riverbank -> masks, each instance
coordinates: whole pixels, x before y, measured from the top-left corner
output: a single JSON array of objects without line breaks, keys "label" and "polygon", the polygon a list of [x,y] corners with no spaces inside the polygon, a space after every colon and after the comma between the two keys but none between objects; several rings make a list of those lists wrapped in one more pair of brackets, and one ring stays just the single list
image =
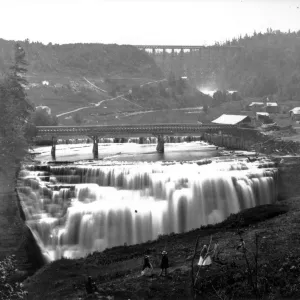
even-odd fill
[{"label": "riverbank", "polygon": [[[251,299],[245,273],[247,269],[242,253],[235,250],[240,241],[236,230],[240,228],[247,247],[253,250],[255,249],[255,234],[259,236],[259,269],[267,278],[268,294],[273,294],[275,299],[281,299],[286,296],[296,299],[300,297],[300,285],[296,275],[300,268],[300,262],[298,255],[300,248],[300,225],[299,221],[300,211],[300,198],[295,198],[284,201],[279,204],[253,208],[242,212],[230,218],[220,226],[211,226],[186,233],[163,236],[155,241],[138,245],[119,247],[108,249],[101,253],[95,253],[84,258],[75,260],[65,259],[56,261],[44,267],[25,282],[25,286],[29,293],[29,299],[114,299],[155,299],[193,299],[193,293],[191,289],[191,260],[194,250],[196,239],[200,234],[199,249],[204,244],[208,244],[211,236],[214,243],[217,240],[222,251],[219,256],[221,264],[213,264],[210,270],[201,274],[200,288],[202,292],[198,299],[220,299],[214,292],[209,281],[215,284],[218,292],[229,291],[230,287],[237,293],[235,299]],[[159,267],[160,253],[164,248],[168,251],[170,266],[168,277],[159,277]],[[99,291],[98,297],[86,297],[84,282],[87,275],[94,277]],[[141,271],[143,256],[148,249],[154,268],[153,276],[141,276]],[[215,283],[220,274],[229,281],[230,274],[238,274],[237,278],[233,278],[231,284],[224,282]],[[195,265],[199,258],[199,251],[196,256]],[[205,282],[207,286],[201,287],[201,283]]]}]

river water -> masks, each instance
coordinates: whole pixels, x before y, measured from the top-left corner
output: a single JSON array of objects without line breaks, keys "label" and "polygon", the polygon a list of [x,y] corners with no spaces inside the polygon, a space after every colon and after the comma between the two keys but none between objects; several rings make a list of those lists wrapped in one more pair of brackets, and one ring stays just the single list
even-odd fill
[{"label": "river water", "polygon": [[206,224],[220,222],[232,213],[257,205],[271,203],[276,200],[276,185],[277,171],[272,162],[265,158],[250,163],[244,157],[221,156],[219,150],[203,142],[165,144],[165,154],[156,153],[154,144],[141,145],[133,143],[121,144],[99,144],[99,160],[92,160],[92,145],[58,145],[57,161],[75,161],[71,164],[46,164],[50,157],[50,147],[41,147],[34,149],[38,154],[36,159],[42,161],[37,165],[28,165],[20,172],[18,188],[22,206],[27,222],[43,252],[49,261],[57,259],[63,256],[73,258],[84,256],[94,251],[100,251],[113,246],[139,243],[154,239],[162,234],[184,232]]}]

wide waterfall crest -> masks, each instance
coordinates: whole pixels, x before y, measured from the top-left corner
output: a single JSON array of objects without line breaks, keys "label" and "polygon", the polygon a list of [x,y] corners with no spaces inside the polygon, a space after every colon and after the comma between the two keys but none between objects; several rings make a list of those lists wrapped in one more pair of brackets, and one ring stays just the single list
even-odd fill
[{"label": "wide waterfall crest", "polygon": [[242,209],[273,202],[276,198],[276,184],[277,172],[272,162],[268,160],[250,163],[245,160],[216,160],[209,164],[199,166],[197,163],[155,163],[99,165],[90,166],[84,165],[58,166],[48,167],[47,171],[36,171],[34,166],[30,166],[20,172],[19,194],[27,222],[50,261],[64,256],[69,257],[80,257],[92,252],[119,245],[140,243],[157,238],[160,234],[184,232],[205,224],[220,222],[232,213],[235,213]]}]

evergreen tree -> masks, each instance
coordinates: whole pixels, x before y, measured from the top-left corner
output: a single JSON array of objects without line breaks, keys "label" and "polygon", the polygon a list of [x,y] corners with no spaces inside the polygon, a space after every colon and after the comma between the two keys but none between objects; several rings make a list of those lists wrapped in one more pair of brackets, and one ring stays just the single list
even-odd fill
[{"label": "evergreen tree", "polygon": [[[30,114],[33,110],[33,109],[28,100],[25,90],[25,86],[27,85],[27,81],[25,77],[27,69],[27,63],[25,59],[25,50],[16,42],[14,52],[14,61],[8,72],[4,76],[3,80],[0,83],[0,127],[1,125],[0,134],[0,153],[2,160],[4,157],[17,162],[24,157],[28,149],[28,145],[25,134],[29,121]],[[4,161],[9,162],[9,159]]]},{"label": "evergreen tree", "polygon": [[182,77],[179,77],[179,78],[176,82],[176,90],[179,95],[183,95],[184,93],[184,89],[186,88],[186,84],[183,78],[182,80]]}]

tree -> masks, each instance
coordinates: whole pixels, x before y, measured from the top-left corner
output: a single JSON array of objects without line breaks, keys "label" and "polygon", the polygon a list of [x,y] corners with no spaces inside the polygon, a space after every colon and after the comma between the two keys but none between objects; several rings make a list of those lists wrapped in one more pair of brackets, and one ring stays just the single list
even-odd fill
[{"label": "tree", "polygon": [[25,59],[25,52],[19,43],[16,43],[14,49],[14,61],[8,71],[4,75],[2,82],[0,82],[0,100],[1,98],[0,107],[0,142],[1,146],[0,153],[1,159],[5,158],[5,162],[11,163],[11,161],[18,162],[26,155],[28,147],[28,142],[25,137],[25,132],[33,107],[29,101],[24,87],[27,85],[27,81],[25,77],[27,70],[26,68],[28,64]]},{"label": "tree", "polygon": [[222,91],[219,90],[217,91],[213,94],[213,105],[216,106],[217,106],[224,102],[224,95]]},{"label": "tree", "polygon": [[168,82],[169,86],[173,88],[174,87],[176,86],[176,81],[175,74],[172,72],[170,72],[168,78]]},{"label": "tree", "polygon": [[231,96],[232,97],[232,101],[238,101],[242,100],[242,99],[238,92],[233,92]]},{"label": "tree", "polygon": [[209,108],[207,104],[204,104],[202,110],[203,108],[203,111],[206,115],[208,112]]},{"label": "tree", "polygon": [[74,121],[76,124],[77,125],[81,125],[83,123],[83,119],[81,115],[79,113],[75,113],[77,114],[73,115],[73,117],[72,117]]},{"label": "tree", "polygon": [[53,116],[43,109],[38,109],[34,111],[31,117],[31,122],[36,126],[57,126],[58,124],[58,120],[56,116]]},{"label": "tree", "polygon": [[176,81],[176,90],[178,94],[183,95],[184,93],[184,89],[186,88],[186,84],[183,78],[182,77],[178,77],[180,78]]}]

